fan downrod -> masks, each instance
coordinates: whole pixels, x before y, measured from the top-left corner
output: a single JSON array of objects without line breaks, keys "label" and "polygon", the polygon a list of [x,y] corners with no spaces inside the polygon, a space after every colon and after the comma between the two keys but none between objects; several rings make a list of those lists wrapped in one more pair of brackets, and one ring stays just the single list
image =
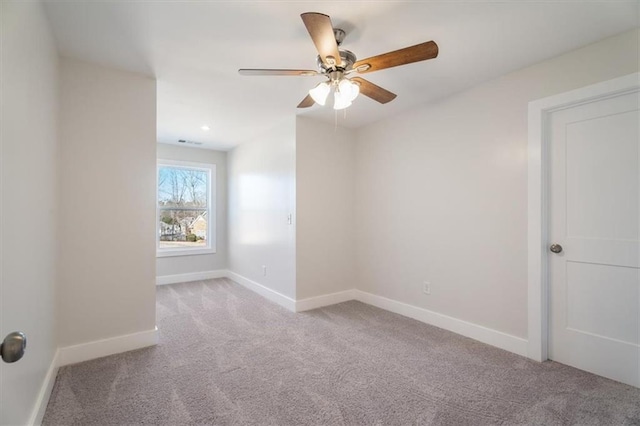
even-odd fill
[{"label": "fan downrod", "polygon": [[342,43],[346,35],[345,31],[339,28],[334,28],[333,30],[337,45],[340,46]]}]

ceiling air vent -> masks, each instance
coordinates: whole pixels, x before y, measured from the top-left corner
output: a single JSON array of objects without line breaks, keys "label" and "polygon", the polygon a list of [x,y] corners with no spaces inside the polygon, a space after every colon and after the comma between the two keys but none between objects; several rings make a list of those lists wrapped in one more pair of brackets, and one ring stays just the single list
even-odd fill
[{"label": "ceiling air vent", "polygon": [[178,143],[194,145],[198,146],[204,144],[201,142],[194,141],[181,139],[177,141],[180,142]]}]

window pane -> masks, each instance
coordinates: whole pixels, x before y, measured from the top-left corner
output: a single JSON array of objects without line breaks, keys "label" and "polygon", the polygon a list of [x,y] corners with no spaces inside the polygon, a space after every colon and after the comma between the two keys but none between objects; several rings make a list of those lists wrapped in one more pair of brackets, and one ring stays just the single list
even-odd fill
[{"label": "window pane", "polygon": [[167,207],[207,208],[207,202],[208,172],[203,170],[166,166],[160,166],[158,177],[158,202],[160,208]]},{"label": "window pane", "polygon": [[175,209],[167,210],[160,209],[159,231],[159,248],[163,249],[169,248],[197,247],[202,248],[207,247],[208,223],[207,210],[202,209],[198,210],[179,210]]}]

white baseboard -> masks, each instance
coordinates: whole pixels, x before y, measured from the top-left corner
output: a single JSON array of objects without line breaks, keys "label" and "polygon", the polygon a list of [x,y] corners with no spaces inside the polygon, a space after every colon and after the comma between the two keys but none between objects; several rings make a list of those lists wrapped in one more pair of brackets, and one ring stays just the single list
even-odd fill
[{"label": "white baseboard", "polygon": [[[165,284],[223,277],[227,277],[232,280],[293,312],[300,312],[344,302],[350,300],[355,300],[411,318],[479,341],[494,346],[522,356],[528,356],[528,340],[479,325],[422,308],[355,289],[298,300],[294,300],[271,289],[234,272],[225,270],[209,271],[210,275],[200,277],[199,273],[160,277],[157,277],[158,284]],[[182,277],[176,281],[172,281],[167,278]],[[185,276],[194,276],[191,280],[184,279]]]},{"label": "white baseboard", "polygon": [[355,299],[355,289],[348,290],[319,296],[298,300],[295,303],[295,311],[300,312],[315,309],[340,303]]},{"label": "white baseboard", "polygon": [[210,271],[205,271],[172,275],[156,276],[156,285],[163,285],[179,283],[196,281],[203,280],[226,277],[228,272],[225,270],[214,270]]},{"label": "white baseboard", "polygon": [[526,357],[528,349],[528,341],[524,339],[472,323],[404,303],[355,289],[355,299],[364,303],[402,315],[482,342],[508,351]]},{"label": "white baseboard", "polygon": [[232,271],[226,271],[228,278],[272,301],[280,305],[293,312],[296,312],[296,301],[263,285],[251,280]]},{"label": "white baseboard", "polygon": [[41,425],[49,400],[54,385],[58,370],[59,350],[56,350],[53,358],[38,394],[35,404],[28,422],[27,425],[37,426]]},{"label": "white baseboard", "polygon": [[106,356],[129,351],[158,344],[158,331],[156,326],[153,330],[146,331],[99,340],[82,344],[59,348],[58,366],[63,366],[90,360]]}]

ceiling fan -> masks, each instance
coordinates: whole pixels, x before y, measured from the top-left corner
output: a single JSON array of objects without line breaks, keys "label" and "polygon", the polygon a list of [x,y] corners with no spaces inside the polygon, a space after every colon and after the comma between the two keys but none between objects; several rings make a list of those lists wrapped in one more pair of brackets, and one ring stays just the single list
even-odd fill
[{"label": "ceiling fan", "polygon": [[300,15],[319,53],[317,60],[318,70],[270,69],[239,69],[240,75],[253,76],[325,76],[327,81],[322,82],[309,91],[308,95],[299,103],[298,108],[307,108],[313,106],[315,102],[323,106],[332,90],[334,94],[334,101],[333,108],[337,110],[347,108],[360,93],[373,99],[382,104],[388,103],[396,98],[395,94],[360,77],[347,77],[355,73],[362,74],[430,59],[437,57],[439,48],[435,42],[430,41],[379,55],[361,60],[357,60],[356,56],[352,52],[339,48],[345,36],[345,32],[340,29],[334,29],[329,16],[321,13],[309,12]]}]

